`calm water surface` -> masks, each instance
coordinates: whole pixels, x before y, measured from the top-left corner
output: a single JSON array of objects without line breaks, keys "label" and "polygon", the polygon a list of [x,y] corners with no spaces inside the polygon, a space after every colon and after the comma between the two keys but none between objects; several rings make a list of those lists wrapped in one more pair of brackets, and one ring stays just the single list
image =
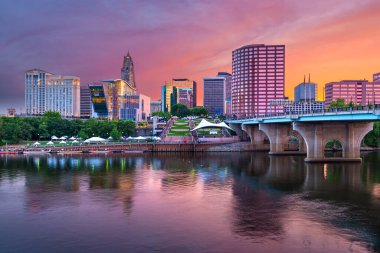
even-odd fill
[{"label": "calm water surface", "polygon": [[363,154],[363,164],[305,164],[302,157],[271,157],[263,153],[218,153],[214,154],[168,154],[132,156],[119,155],[51,156],[0,156],[0,252],[310,252],[380,252],[380,153]]}]

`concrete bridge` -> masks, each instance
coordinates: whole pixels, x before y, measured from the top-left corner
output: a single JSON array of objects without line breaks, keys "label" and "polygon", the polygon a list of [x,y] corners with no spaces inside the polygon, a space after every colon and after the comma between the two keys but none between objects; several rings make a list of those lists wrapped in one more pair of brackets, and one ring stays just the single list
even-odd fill
[{"label": "concrete bridge", "polygon": [[[242,119],[235,119],[226,121],[242,140],[246,140],[250,139],[252,145],[258,150],[265,145],[265,140],[269,140],[270,146],[269,154],[275,155],[298,154],[306,154],[305,162],[332,162],[336,161],[361,162],[360,149],[361,143],[366,134],[372,130],[374,121],[380,120],[380,105],[374,106],[365,106],[350,108],[340,108],[333,110],[325,110],[313,113],[301,114],[288,114]],[[325,145],[331,140],[339,141],[342,145],[342,157],[325,157]],[[286,147],[290,138],[294,138],[298,140],[299,144],[298,152],[292,152],[286,151]]]}]

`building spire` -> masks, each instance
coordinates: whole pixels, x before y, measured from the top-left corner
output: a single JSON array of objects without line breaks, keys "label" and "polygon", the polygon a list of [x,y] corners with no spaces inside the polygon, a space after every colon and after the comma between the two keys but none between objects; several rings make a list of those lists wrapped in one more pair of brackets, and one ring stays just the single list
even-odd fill
[{"label": "building spire", "polygon": [[310,72],[309,74],[308,83],[310,83]]}]

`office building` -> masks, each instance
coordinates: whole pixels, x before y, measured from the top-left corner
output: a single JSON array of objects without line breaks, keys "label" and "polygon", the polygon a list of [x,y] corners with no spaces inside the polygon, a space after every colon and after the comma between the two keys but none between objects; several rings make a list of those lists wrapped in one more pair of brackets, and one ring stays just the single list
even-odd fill
[{"label": "office building", "polygon": [[161,105],[161,101],[159,100],[157,101],[151,101],[150,105],[150,109],[151,113],[159,111],[161,111],[162,107]]},{"label": "office building", "polygon": [[313,101],[311,102],[295,102],[291,104],[287,105],[284,106],[284,112],[287,114],[299,114],[304,113],[302,114],[316,112],[320,112],[324,110],[324,102],[318,101]]},{"label": "office building", "polygon": [[56,75],[39,69],[33,69],[25,72],[25,101],[26,113],[29,115],[41,115],[47,111],[52,111],[59,112],[64,117],[80,117],[80,77]]},{"label": "office building", "polygon": [[285,45],[273,45],[255,44],[241,47],[233,51],[232,56],[232,86],[231,90],[232,102],[232,113],[238,117],[251,117],[273,113],[279,113],[283,112],[283,107],[279,107],[275,106],[270,109],[269,100],[284,98],[285,63]]},{"label": "office building", "polygon": [[223,114],[226,115],[231,115],[232,113],[231,93],[232,80],[232,76],[230,73],[224,72],[218,72],[218,77],[223,77],[225,78],[224,85],[224,105]]},{"label": "office building", "polygon": [[80,89],[80,117],[83,118],[90,118],[92,114],[92,110],[91,93],[88,85],[84,86],[81,86]]},{"label": "office building", "polygon": [[360,104],[364,105],[371,104],[376,104],[380,103],[380,81],[369,82],[368,80],[343,80],[339,82],[330,82],[325,85],[325,104],[328,108],[332,101],[336,101],[338,98],[344,99],[345,103],[350,103],[351,101],[355,104]]},{"label": "office building", "polygon": [[373,82],[380,81],[380,72],[378,73],[373,74]]},{"label": "office building", "polygon": [[182,103],[190,107],[196,107],[196,82],[188,79],[173,79],[167,82],[162,88],[161,98],[162,106],[162,111],[166,112],[170,112],[172,106],[178,103]]},{"label": "office building", "polygon": [[136,89],[128,84],[125,80],[120,79],[116,79],[114,80],[103,80],[101,81],[105,84],[106,92],[107,107],[109,112],[109,117],[111,120],[115,120],[119,119],[119,114],[122,102],[121,98],[127,95],[135,95],[136,93]]},{"label": "office building", "polygon": [[101,119],[109,119],[109,112],[107,104],[106,92],[105,85],[103,84],[90,84],[89,87],[90,92],[91,96],[92,108],[92,112],[91,117]]},{"label": "office building", "polygon": [[126,56],[124,56],[123,65],[121,69],[121,79],[127,82],[132,88],[136,89],[136,85],[134,69],[134,65],[133,60],[129,52],[128,52]]},{"label": "office building", "polygon": [[210,116],[220,115],[224,114],[225,95],[224,94],[225,82],[225,78],[223,77],[218,76],[216,77],[206,77],[203,79],[204,91],[204,96],[203,105],[208,111]]},{"label": "office building", "polygon": [[294,88],[294,102],[297,103],[311,103],[315,101],[316,101],[316,97],[317,85],[316,83],[311,83],[309,79],[309,82],[305,82],[301,83]]},{"label": "office building", "polygon": [[120,119],[125,120],[132,120],[138,122],[147,120],[151,113],[150,108],[151,101],[149,97],[142,94],[138,94],[140,95],[125,95],[122,99],[122,105],[120,111]]}]

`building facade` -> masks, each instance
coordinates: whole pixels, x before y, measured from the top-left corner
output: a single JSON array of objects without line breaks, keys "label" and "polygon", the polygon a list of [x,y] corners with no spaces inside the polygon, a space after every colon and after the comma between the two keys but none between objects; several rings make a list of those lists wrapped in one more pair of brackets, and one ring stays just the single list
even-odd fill
[{"label": "building facade", "polygon": [[178,103],[182,103],[190,107],[196,107],[196,82],[188,79],[173,79],[167,82],[163,87],[162,85],[161,95],[162,111],[166,112],[170,112],[172,106]]},{"label": "building facade", "polygon": [[119,115],[120,110],[122,107],[122,99],[124,96],[131,95],[135,95],[136,93],[136,89],[128,84],[125,80],[120,79],[116,79],[114,80],[105,80],[101,81],[105,84],[106,92],[106,96],[107,106],[109,113],[109,118],[112,120],[117,120],[120,118]]},{"label": "building facade", "polygon": [[380,81],[380,72],[378,73],[373,74],[373,80],[374,82],[379,81]]},{"label": "building facade", "polygon": [[108,119],[109,117],[109,112],[107,103],[106,90],[105,85],[103,84],[91,84],[89,85],[90,95],[91,93],[92,112],[91,117],[101,119]]},{"label": "building facade", "polygon": [[284,106],[284,112],[288,114],[299,114],[303,113],[304,114],[306,113],[319,112],[323,110],[324,110],[324,102],[316,101],[315,101],[308,103],[309,102],[305,102],[299,103],[301,102],[295,102],[292,104]]},{"label": "building facade", "polygon": [[305,82],[297,85],[294,89],[294,102],[297,103],[305,103],[303,102],[311,103],[317,100],[316,99],[317,84],[309,82],[305,83]]},{"label": "building facade", "polygon": [[223,77],[225,78],[224,85],[224,112],[223,110],[224,115],[232,115],[231,91],[232,81],[232,76],[230,73],[224,72],[218,72],[218,77]]},{"label": "building facade", "polygon": [[140,94],[138,95],[127,95],[123,97],[122,102],[122,107],[120,110],[120,119],[125,120],[132,120],[138,122],[147,120],[151,113],[150,107],[151,103],[150,97]]},{"label": "building facade", "polygon": [[127,82],[132,88],[136,89],[136,85],[134,69],[134,65],[133,60],[129,52],[128,52],[126,56],[124,56],[123,65],[121,69],[121,79]]},{"label": "building facade", "polygon": [[207,77],[203,79],[204,91],[203,101],[203,105],[208,111],[210,116],[220,115],[224,114],[225,95],[224,91],[225,87],[225,77],[221,77],[217,76],[219,77]]},{"label": "building facade", "polygon": [[41,115],[47,111],[52,111],[59,112],[64,117],[80,117],[80,77],[57,75],[38,69],[27,70],[25,74],[25,101],[26,113],[29,115]]},{"label": "building facade", "polygon": [[92,110],[91,93],[89,88],[87,84],[86,86],[81,86],[80,89],[80,117],[83,118],[90,118],[92,114]]},{"label": "building facade", "polygon": [[353,102],[355,104],[360,104],[364,105],[371,104],[376,104],[380,103],[380,81],[369,82],[368,80],[343,80],[339,82],[330,82],[325,85],[325,104],[327,107],[330,106],[331,102],[335,101],[339,98],[344,99],[345,103]]},{"label": "building facade", "polygon": [[255,44],[241,47],[233,51],[232,56],[232,85],[231,89],[232,105],[232,114],[238,117],[251,117],[269,114],[271,109],[273,113],[279,113],[283,112],[283,107],[278,107],[270,108],[269,101],[275,99],[282,99],[284,95],[285,69],[285,45],[273,45]]},{"label": "building facade", "polygon": [[161,102],[160,100],[156,101],[151,101],[150,106],[151,115],[154,112],[161,111],[162,107]]}]

